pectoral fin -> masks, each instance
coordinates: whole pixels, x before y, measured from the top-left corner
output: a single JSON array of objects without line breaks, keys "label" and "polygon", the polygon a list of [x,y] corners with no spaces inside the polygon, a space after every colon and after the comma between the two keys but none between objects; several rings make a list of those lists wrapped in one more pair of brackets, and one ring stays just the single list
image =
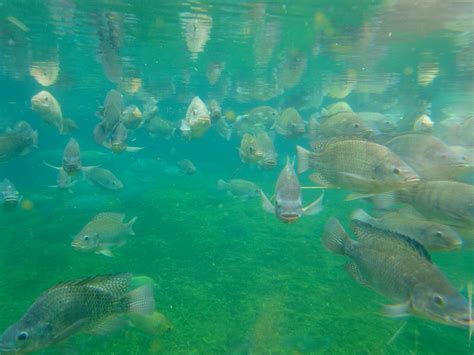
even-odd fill
[{"label": "pectoral fin", "polygon": [[132,147],[128,146],[125,150],[128,152],[136,152],[141,150],[145,148],[143,147]]},{"label": "pectoral fin", "polygon": [[80,328],[84,326],[87,322],[87,318],[84,318],[77,321],[59,333],[54,336],[53,341],[54,343],[59,342],[64,339],[65,339],[80,330]]},{"label": "pectoral fin", "polygon": [[345,197],[345,201],[350,201],[354,200],[367,198],[372,197],[376,194],[370,193],[365,194],[363,193],[351,193]]},{"label": "pectoral fin", "polygon": [[265,211],[269,213],[275,213],[275,209],[271,202],[266,196],[262,190],[259,190],[260,195],[262,199],[262,206]]},{"label": "pectoral fin", "polygon": [[339,172],[339,174],[350,178],[359,182],[365,183],[369,183],[374,181],[374,180],[357,174],[346,172]]},{"label": "pectoral fin", "polygon": [[322,211],[323,207],[324,190],[320,197],[309,205],[303,208],[303,214],[306,215],[314,215]]},{"label": "pectoral fin", "polygon": [[409,311],[410,309],[409,303],[405,303],[392,305],[384,305],[382,309],[382,314],[386,316],[386,317],[397,318],[405,317],[410,315]]},{"label": "pectoral fin", "polygon": [[110,249],[104,248],[106,249],[102,249],[97,252],[97,253],[110,257],[114,257],[114,256]]}]

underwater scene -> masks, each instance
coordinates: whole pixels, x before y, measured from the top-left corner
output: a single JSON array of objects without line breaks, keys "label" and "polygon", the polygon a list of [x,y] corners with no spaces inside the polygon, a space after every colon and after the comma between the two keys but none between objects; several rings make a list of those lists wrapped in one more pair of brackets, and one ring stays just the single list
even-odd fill
[{"label": "underwater scene", "polygon": [[273,0],[265,1],[0,0],[0,337],[1,354],[474,354],[472,296],[474,273],[474,2],[466,0]]}]

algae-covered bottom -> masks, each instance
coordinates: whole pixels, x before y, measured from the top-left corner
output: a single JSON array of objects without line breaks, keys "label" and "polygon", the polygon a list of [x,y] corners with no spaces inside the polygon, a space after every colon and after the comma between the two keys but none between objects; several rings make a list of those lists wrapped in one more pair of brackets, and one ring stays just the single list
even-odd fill
[{"label": "algae-covered bottom", "polygon": [[[35,207],[30,210],[20,210],[1,214],[2,233],[0,294],[2,314],[0,327],[4,329],[19,318],[40,293],[59,281],[106,273],[127,271],[152,277],[157,283],[156,294],[157,308],[173,323],[174,329],[164,334],[152,336],[131,328],[103,337],[78,335],[61,347],[44,351],[52,354],[71,349],[80,353],[134,354],[159,353],[234,354],[261,353],[302,354],[319,353],[323,354],[432,353],[470,353],[467,331],[413,318],[398,320],[388,319],[379,314],[381,304],[387,301],[359,285],[343,271],[344,258],[338,258],[324,250],[319,240],[323,226],[329,216],[335,215],[344,220],[357,203],[342,202],[338,192],[327,191],[325,211],[316,216],[305,218],[292,225],[283,224],[272,215],[264,213],[258,199],[243,201],[218,193],[214,184],[220,176],[199,174],[194,177],[157,175],[138,190],[122,194],[90,195],[87,203],[81,204],[81,196],[60,192],[48,193],[36,190],[30,194]],[[138,215],[135,227],[136,235],[130,237],[126,245],[116,250],[114,258],[75,251],[70,245],[72,236],[94,215],[102,211],[125,212],[128,218]],[[467,282],[473,253],[466,250],[460,254],[434,254],[435,263],[458,285]],[[304,198],[309,200],[320,193],[315,191]],[[263,189],[272,190],[269,182]]]}]

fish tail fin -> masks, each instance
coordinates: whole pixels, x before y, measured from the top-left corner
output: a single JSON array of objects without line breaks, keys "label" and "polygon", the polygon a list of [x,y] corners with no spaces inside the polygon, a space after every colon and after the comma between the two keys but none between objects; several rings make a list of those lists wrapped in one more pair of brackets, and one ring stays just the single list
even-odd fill
[{"label": "fish tail fin", "polygon": [[322,242],[326,249],[330,251],[335,254],[345,255],[346,244],[350,242],[350,238],[337,218],[331,217],[326,224],[325,227],[322,239]]},{"label": "fish tail fin", "polygon": [[128,230],[130,235],[135,235],[135,233],[133,229],[133,226],[134,224],[138,218],[138,216],[136,216],[132,218],[127,224]]},{"label": "fish tail fin", "polygon": [[374,218],[369,215],[363,210],[359,208],[360,209],[356,209],[352,214],[351,213],[350,220],[356,220],[364,222],[370,224],[373,222]]},{"label": "fish tail fin", "polygon": [[309,160],[311,156],[311,152],[304,148],[298,145],[296,146],[297,156],[297,170],[298,174],[300,174],[308,170],[309,168]]},{"label": "fish tail fin", "polygon": [[129,308],[129,313],[150,314],[154,313],[155,308],[155,304],[153,286],[154,285],[148,284],[137,288],[128,293],[126,296],[128,300]]},{"label": "fish tail fin", "polygon": [[227,182],[221,179],[220,178],[217,182],[217,189],[220,191],[225,190],[227,188],[228,184]]}]

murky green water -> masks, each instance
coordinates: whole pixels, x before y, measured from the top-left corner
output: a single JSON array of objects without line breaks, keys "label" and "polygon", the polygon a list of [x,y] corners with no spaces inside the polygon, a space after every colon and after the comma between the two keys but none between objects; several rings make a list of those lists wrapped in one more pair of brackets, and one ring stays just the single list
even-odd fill
[{"label": "murky green water", "polygon": [[[173,330],[155,336],[129,328],[107,336],[76,335],[63,346],[47,349],[43,353],[71,352],[86,354],[269,354],[472,354],[467,331],[416,318],[388,319],[380,314],[380,306],[390,302],[358,284],[344,270],[345,259],[326,252],[320,242],[323,226],[331,215],[346,221],[354,207],[369,207],[362,201],[344,202],[347,191],[326,190],[323,213],[303,218],[295,224],[285,224],[263,211],[259,199],[239,200],[216,190],[217,179],[243,178],[255,181],[270,197],[286,155],[293,156],[295,144],[308,145],[306,137],[290,140],[278,136],[274,139],[280,162],[273,171],[242,164],[238,155],[239,137],[226,141],[212,130],[200,139],[188,141],[180,137],[152,139],[143,128],[130,133],[129,145],[145,147],[141,152],[116,154],[94,143],[92,131],[98,120],[95,114],[110,89],[117,88],[124,93],[125,102],[142,105],[143,92],[157,98],[160,115],[174,122],[182,119],[193,96],[220,101],[223,112],[240,115],[257,106],[269,105],[279,109],[299,105],[303,118],[342,98],[357,111],[389,112],[401,118],[399,126],[410,125],[415,114],[429,112],[436,125],[446,110],[473,112],[473,4],[468,2],[445,2],[414,3],[406,1],[271,1],[262,3],[229,1],[176,2],[172,1],[0,1],[0,126],[3,131],[23,119],[39,131],[39,150],[0,164],[0,178],[9,177],[24,198],[15,211],[0,210],[0,330],[15,322],[43,291],[61,281],[124,271],[149,276],[156,281],[156,307],[173,323]],[[114,172],[126,187],[118,192],[105,191],[80,180],[70,193],[47,187],[55,183],[56,172],[43,164],[43,160],[58,166],[68,138],[45,124],[31,108],[30,97],[45,88],[59,100],[65,117],[72,117],[81,128],[72,135],[80,142],[83,165],[99,165]],[[110,258],[92,253],[81,253],[71,248],[71,238],[97,213],[107,211],[124,212],[127,220],[138,215],[134,236]],[[473,250],[457,252],[432,254],[434,262],[460,290],[473,278]],[[209,27],[209,37],[200,48],[196,37],[186,44],[186,23],[194,25],[195,14],[204,15]],[[192,176],[181,174],[175,164],[182,158],[192,159],[199,172]],[[42,68],[45,61],[48,68],[60,67],[56,79],[35,76],[33,68]],[[222,74],[213,85],[209,77],[209,63],[225,63]],[[306,204],[321,194],[319,190],[303,190]],[[312,185],[306,175],[301,177],[302,186]],[[306,62],[299,75],[298,64]],[[343,84],[331,89],[334,82]]]}]

